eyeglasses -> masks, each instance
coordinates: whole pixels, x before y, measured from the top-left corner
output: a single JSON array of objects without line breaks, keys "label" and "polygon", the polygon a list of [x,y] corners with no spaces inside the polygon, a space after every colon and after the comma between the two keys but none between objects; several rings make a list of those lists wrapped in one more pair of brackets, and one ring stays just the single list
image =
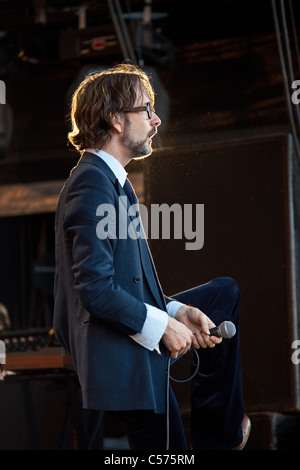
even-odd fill
[{"label": "eyeglasses", "polygon": [[131,108],[125,108],[121,110],[124,112],[128,112],[126,113],[133,112],[138,112],[147,111],[148,118],[151,119],[152,117],[152,112],[154,112],[154,109],[152,109],[151,104],[148,102],[146,105],[146,106],[135,107]]}]

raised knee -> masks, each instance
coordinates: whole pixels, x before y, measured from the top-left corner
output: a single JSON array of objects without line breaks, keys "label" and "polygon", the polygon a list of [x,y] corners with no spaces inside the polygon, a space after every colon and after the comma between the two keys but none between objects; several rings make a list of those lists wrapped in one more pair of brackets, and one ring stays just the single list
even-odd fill
[{"label": "raised knee", "polygon": [[220,285],[220,289],[222,289],[223,293],[235,300],[238,300],[240,297],[240,290],[238,284],[233,278],[229,277],[221,277],[216,279],[216,280]]}]

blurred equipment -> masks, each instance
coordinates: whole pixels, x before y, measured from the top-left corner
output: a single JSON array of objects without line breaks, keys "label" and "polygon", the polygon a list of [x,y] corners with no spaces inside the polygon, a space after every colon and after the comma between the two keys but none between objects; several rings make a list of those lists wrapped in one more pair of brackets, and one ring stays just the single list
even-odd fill
[{"label": "blurred equipment", "polygon": [[34,351],[38,352],[42,348],[59,347],[59,344],[56,339],[54,333],[53,329],[45,328],[39,329],[31,328],[33,329],[28,329],[4,331],[0,332],[0,339],[5,342],[6,348],[6,352],[9,353],[30,351]]},{"label": "blurred equipment", "polygon": [[9,314],[8,311],[6,307],[3,303],[0,303],[0,332],[8,329],[12,326],[11,325]]},{"label": "blurred equipment", "polygon": [[[282,72],[284,89],[287,109],[291,131],[294,141],[295,153],[300,165],[300,136],[299,132],[300,126],[300,113],[299,106],[293,106],[291,99],[291,85],[300,72],[299,51],[297,32],[295,24],[295,17],[292,2],[288,2],[272,0],[272,9],[277,43],[279,56]],[[297,59],[296,65],[293,62],[292,56],[293,58],[292,43],[295,49],[294,54]],[[292,36],[293,41],[290,40]]]},{"label": "blurred equipment", "polygon": [[152,2],[148,0],[145,3],[143,12],[129,12],[123,13],[119,0],[107,0],[107,4],[109,12],[111,23],[99,24],[99,26],[88,26],[87,16],[89,11],[88,6],[80,7],[77,12],[79,20],[78,21],[77,29],[69,29],[62,32],[60,36],[59,49],[61,58],[65,60],[83,58],[91,59],[99,55],[116,54],[121,50],[124,59],[142,67],[145,65],[146,60],[169,67],[173,64],[173,47],[171,43],[158,29],[154,29],[153,22],[165,18],[169,14],[152,12]]},{"label": "blurred equipment", "polygon": [[12,110],[9,104],[8,103],[4,104],[0,104],[0,158],[5,158],[11,140],[13,127],[13,117]]}]

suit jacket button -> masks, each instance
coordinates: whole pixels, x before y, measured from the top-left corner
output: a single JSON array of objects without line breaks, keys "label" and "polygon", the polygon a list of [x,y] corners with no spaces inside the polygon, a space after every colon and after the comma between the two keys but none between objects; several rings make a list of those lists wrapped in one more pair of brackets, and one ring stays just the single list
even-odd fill
[{"label": "suit jacket button", "polygon": [[140,276],[136,276],[134,279],[135,284],[136,283],[139,283],[141,280]]}]

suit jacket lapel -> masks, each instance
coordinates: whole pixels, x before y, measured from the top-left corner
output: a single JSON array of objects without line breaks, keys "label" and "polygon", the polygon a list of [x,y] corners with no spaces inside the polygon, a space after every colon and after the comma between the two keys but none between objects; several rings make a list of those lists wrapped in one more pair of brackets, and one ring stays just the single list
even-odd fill
[{"label": "suit jacket lapel", "polygon": [[[141,219],[140,221],[142,231],[144,238],[140,236],[141,234],[136,231],[136,236],[140,254],[141,262],[146,280],[147,280],[149,287],[159,305],[161,305],[165,310],[165,299],[158,278],[154,264],[144,232]],[[127,195],[113,172],[106,163],[101,158],[94,154],[85,151],[78,163],[79,164],[86,163],[95,165],[104,172],[112,182],[117,193],[119,197],[119,202],[124,205],[128,216],[132,223],[135,218],[134,216],[128,214]]]},{"label": "suit jacket lapel", "polygon": [[[140,231],[138,232],[134,223],[136,216],[128,214],[129,219],[130,219],[135,232],[135,236],[139,247],[140,256],[144,273],[150,289],[154,296],[158,304],[162,306],[165,310],[165,299],[161,288],[153,261],[145,234],[140,214],[139,210],[139,216]],[[118,187],[119,195],[128,197],[127,195],[119,183]],[[125,198],[121,197],[120,199],[124,205],[128,202]],[[125,209],[128,210],[128,203]]]}]

